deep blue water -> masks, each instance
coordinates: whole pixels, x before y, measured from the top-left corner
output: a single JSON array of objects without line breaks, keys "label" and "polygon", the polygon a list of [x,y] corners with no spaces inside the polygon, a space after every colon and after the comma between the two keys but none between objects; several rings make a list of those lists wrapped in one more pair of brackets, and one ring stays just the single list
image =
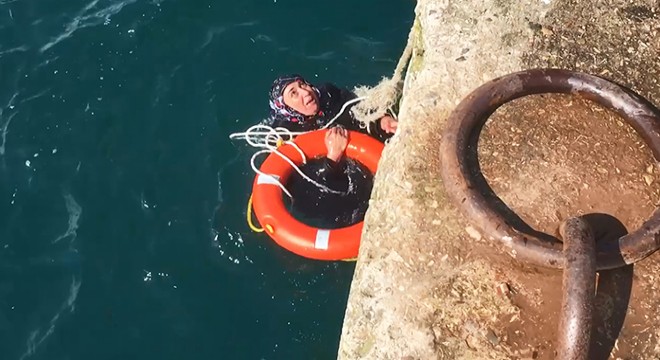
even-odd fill
[{"label": "deep blue water", "polygon": [[355,1],[244,0],[240,1],[126,0],[0,0],[0,359],[335,359],[354,263],[322,262],[302,258],[277,247],[266,235],[251,233],[244,218],[254,174],[248,165],[253,149],[227,138],[230,133],[244,130],[267,115],[267,91],[272,80],[281,73],[298,72],[313,81],[331,81],[341,86],[370,85],[391,74],[402,51],[413,17],[414,1]]}]

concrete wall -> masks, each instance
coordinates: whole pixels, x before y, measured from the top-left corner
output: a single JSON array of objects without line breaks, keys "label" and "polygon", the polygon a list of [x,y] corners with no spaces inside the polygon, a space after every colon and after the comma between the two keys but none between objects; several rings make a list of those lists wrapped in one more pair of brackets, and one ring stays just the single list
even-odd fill
[{"label": "concrete wall", "polygon": [[[340,359],[465,359],[552,358],[561,285],[559,272],[530,267],[516,262],[485,240],[446,198],[439,171],[438,141],[449,113],[471,91],[494,77],[529,68],[551,66],[584,71],[620,82],[659,104],[660,5],[655,1],[608,1],[589,2],[567,1],[476,1],[418,0],[416,11],[414,55],[409,67],[400,114],[399,132],[385,149],[365,223],[359,259],[351,289],[339,351]],[[562,113],[586,111],[582,117],[593,117],[593,127],[599,127],[600,110],[565,99],[542,99],[536,98],[497,116],[498,124],[509,124],[511,129],[494,126],[479,151],[493,166],[487,180],[495,182],[494,188],[514,210],[522,212],[529,224],[548,232],[564,217],[596,210],[610,211],[629,227],[637,226],[660,199],[654,171],[644,172],[654,161],[629,131],[608,128],[606,123],[598,133],[620,139],[632,149],[617,161],[630,165],[624,172],[610,170],[597,184],[578,160],[566,163],[558,152],[550,155],[550,169],[562,169],[554,173],[559,187],[576,185],[575,197],[585,196],[581,188],[630,182],[631,193],[640,194],[639,200],[622,198],[599,209],[597,194],[577,204],[565,204],[550,180],[533,177],[535,169],[523,163],[511,172],[506,161],[497,167],[499,157],[530,154],[501,151],[529,131],[520,114],[545,106],[547,100],[553,105],[557,126],[541,135],[536,151],[555,150],[552,140],[570,135],[572,130],[562,127]],[[659,334],[653,328],[660,320],[653,310],[643,318],[629,320],[620,336],[621,352],[655,354]],[[645,276],[659,270],[655,256],[639,269],[633,293],[643,299],[651,296],[644,291],[655,283]],[[567,151],[586,154],[599,145],[588,141]],[[639,302],[634,297],[630,308],[638,312],[659,304]],[[628,335],[626,328],[635,324],[647,328],[642,342],[640,332]],[[621,155],[622,150],[615,147],[602,149],[603,154]],[[541,207],[551,208],[557,219],[542,212]],[[534,196],[529,195],[530,186],[538,189]],[[521,173],[531,175],[525,184]],[[618,123],[614,116],[609,117],[610,124]],[[631,177],[609,179],[607,175]],[[594,170],[602,168],[595,159]],[[551,197],[550,205],[541,203]]]}]

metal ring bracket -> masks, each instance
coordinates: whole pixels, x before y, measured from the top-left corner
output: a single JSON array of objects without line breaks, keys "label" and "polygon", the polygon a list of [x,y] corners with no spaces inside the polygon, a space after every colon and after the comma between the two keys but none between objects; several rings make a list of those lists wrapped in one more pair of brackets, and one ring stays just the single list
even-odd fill
[{"label": "metal ring bracket", "polygon": [[[652,151],[656,161],[660,159],[660,120],[657,109],[645,100],[628,89],[596,76],[560,69],[535,69],[510,74],[493,80],[481,86],[468,95],[450,115],[440,144],[443,182],[449,196],[471,222],[480,228],[485,238],[500,242],[514,258],[538,265],[554,268],[563,268],[566,261],[560,241],[552,236],[550,240],[514,228],[493,203],[479,189],[468,160],[472,153],[476,153],[476,148],[471,141],[478,137],[484,124],[495,110],[506,103],[523,96],[546,93],[559,93],[575,95],[591,100],[616,113],[635,129]],[[622,237],[614,244],[596,244],[596,265],[598,270],[615,268],[636,262],[650,255],[660,247],[660,210],[656,209],[653,215],[638,229]]]}]

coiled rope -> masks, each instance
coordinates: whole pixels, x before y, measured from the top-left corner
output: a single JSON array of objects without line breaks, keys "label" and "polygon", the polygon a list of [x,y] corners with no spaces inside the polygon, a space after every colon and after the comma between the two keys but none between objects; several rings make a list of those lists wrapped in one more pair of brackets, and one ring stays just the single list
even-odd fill
[{"label": "coiled rope", "polygon": [[[294,147],[301,156],[303,160],[304,165],[307,161],[306,156],[300,147],[292,141],[294,137],[312,131],[296,132],[292,132],[285,128],[281,127],[274,128],[270,126],[262,124],[259,124],[249,127],[245,132],[241,132],[230,134],[229,138],[233,140],[245,140],[250,146],[263,149],[253,154],[250,161],[253,171],[260,176],[268,177],[277,185],[292,199],[291,194],[281,182],[275,177],[270,174],[266,174],[258,169],[255,163],[257,157],[263,154],[267,154],[274,153],[279,156],[290,165],[306,180],[318,187],[323,191],[335,194],[345,194],[342,192],[331,189],[324,185],[312,179],[302,172],[298,166],[290,159],[279,151],[277,148],[283,144],[288,144]],[[344,103],[338,114],[320,129],[326,129],[332,125],[344,112],[349,105],[356,103],[364,99],[364,97],[359,97]]]}]

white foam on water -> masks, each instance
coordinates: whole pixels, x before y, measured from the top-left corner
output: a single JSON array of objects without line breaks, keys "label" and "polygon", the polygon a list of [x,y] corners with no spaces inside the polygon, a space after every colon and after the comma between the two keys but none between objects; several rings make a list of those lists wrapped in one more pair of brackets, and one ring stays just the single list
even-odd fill
[{"label": "white foam on water", "polygon": [[59,59],[59,56],[54,56],[50,58],[48,58],[37,65],[35,66],[35,70],[45,66]]},{"label": "white foam on water", "polygon": [[75,199],[71,194],[66,193],[63,194],[68,215],[68,225],[67,230],[63,234],[58,236],[52,243],[56,243],[63,239],[71,237],[70,244],[76,239],[79,219],[82,213],[82,209]]},{"label": "white foam on water", "polygon": [[[31,332],[26,341],[26,352],[18,359],[21,360],[34,355],[39,346],[47,340],[55,331],[57,322],[65,312],[71,313],[75,311],[75,303],[80,290],[81,282],[77,276],[73,274],[67,298],[65,299],[56,313],[47,324],[39,327]],[[77,236],[78,223],[82,212],[82,208],[71,194],[67,193],[63,193],[68,216],[68,227],[64,234],[57,237],[52,243],[56,243],[63,239],[69,238],[69,250],[76,252],[79,251],[72,246]]]},{"label": "white foam on water", "polygon": [[270,36],[263,34],[257,34],[254,39],[257,41],[269,42],[274,42],[274,41]]},{"label": "white foam on water", "polygon": [[126,0],[111,4],[104,8],[96,9],[99,2],[99,0],[93,0],[82,8],[72,20],[65,26],[65,30],[50,40],[47,44],[43,45],[40,49],[41,53],[47,50],[70,37],[78,30],[88,27],[105,24],[109,23],[111,17],[117,14],[127,5],[134,3],[137,0]]},{"label": "white foam on water", "polygon": [[[6,140],[9,126],[13,118],[18,112],[15,112],[8,116],[6,121],[5,121],[0,128],[0,137],[1,141],[0,148],[0,156],[5,155]],[[13,101],[18,94],[16,92],[9,102],[6,107],[13,108]],[[3,112],[0,108],[0,121],[2,121],[2,116]]]},{"label": "white foam on water", "polygon": [[38,348],[48,337],[54,333],[57,322],[65,311],[71,312],[75,311],[75,301],[77,298],[81,284],[81,282],[74,275],[69,290],[69,295],[60,308],[60,309],[50,320],[47,325],[47,329],[44,331],[40,328],[31,331],[26,342],[26,352],[18,360],[22,360],[35,354],[35,353]]},{"label": "white foam on water", "polygon": [[38,93],[34,95],[32,95],[26,98],[21,100],[19,104],[23,104],[30,101],[38,98],[43,96],[49,92],[52,89],[48,88],[44,90],[43,90]]},{"label": "white foam on water", "polygon": [[[245,244],[241,234],[237,232],[232,232],[225,228],[222,234],[212,229],[213,240],[212,238],[213,247],[216,248],[220,256],[227,259],[229,262],[237,265],[244,261],[253,265],[254,262],[246,255],[244,250]],[[226,237],[220,235],[224,235],[225,233]]]},{"label": "white foam on water", "polygon": [[11,203],[13,205],[15,202],[16,195],[18,190],[18,188],[14,188],[14,193],[13,191]]},{"label": "white foam on water", "polygon": [[336,54],[335,51],[328,51],[320,54],[314,55],[308,55],[304,56],[308,59],[313,60],[329,60],[335,57]]},{"label": "white foam on water", "polygon": [[382,41],[377,41],[369,39],[365,37],[354,35],[346,35],[346,36],[349,40],[349,42],[359,48],[366,48],[380,46],[384,45],[386,44]]},{"label": "white foam on water", "polygon": [[[229,30],[237,28],[246,27],[250,27],[259,24],[259,20],[254,20],[245,22],[212,27],[207,30],[205,38],[201,46],[196,51],[201,51],[214,41],[217,36],[219,36]],[[258,40],[270,42],[272,39],[266,35],[260,34],[255,38]],[[255,40],[251,38],[254,43]]]},{"label": "white foam on water", "polygon": [[177,288],[176,284],[170,284],[174,280],[170,280],[170,274],[165,272],[159,272],[143,269],[143,281],[146,282],[151,282],[155,280],[158,281],[159,278],[161,280],[159,281],[164,281],[171,282],[167,285],[171,285],[175,288]]},{"label": "white foam on water", "polygon": [[75,312],[75,302],[77,298],[80,289],[81,283],[81,281],[79,280],[74,276],[71,283],[70,288],[69,295],[65,302],[64,307],[63,305],[62,311],[67,310],[71,312]]},{"label": "white foam on water", "polygon": [[150,205],[145,198],[144,193],[141,193],[140,203],[142,208],[147,209],[156,208],[156,205]]},{"label": "white foam on water", "polygon": [[257,25],[260,23],[259,20],[250,20],[252,21],[248,21],[240,23],[237,23],[233,26],[240,27],[248,27]]},{"label": "white foam on water", "polygon": [[0,50],[0,58],[5,55],[8,54],[10,54],[16,52],[25,52],[29,50],[29,47],[28,47],[24,45],[20,46],[4,50]]},{"label": "white foam on water", "polygon": [[206,36],[204,41],[198,50],[198,51],[205,48],[213,41],[216,36],[220,35],[226,31],[228,27],[222,26],[220,27],[213,27],[208,30],[207,31]]}]

